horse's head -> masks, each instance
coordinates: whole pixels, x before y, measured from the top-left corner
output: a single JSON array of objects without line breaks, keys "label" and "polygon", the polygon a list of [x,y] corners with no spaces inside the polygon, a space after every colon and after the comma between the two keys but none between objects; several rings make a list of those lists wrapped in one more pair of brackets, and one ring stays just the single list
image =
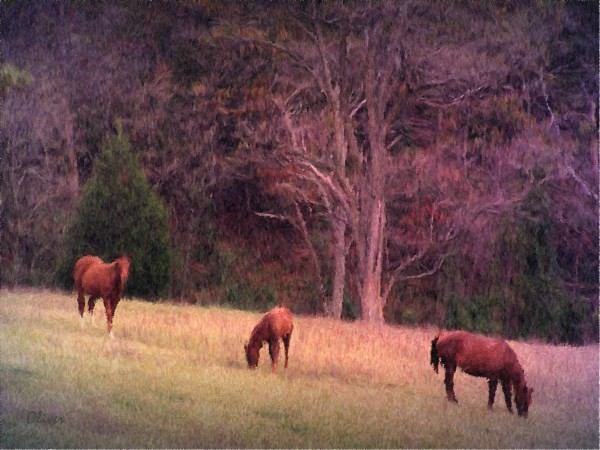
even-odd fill
[{"label": "horse's head", "polygon": [[525,380],[523,379],[522,381],[516,389],[515,397],[515,401],[518,413],[518,415],[524,417],[522,418],[527,418],[528,414],[528,409],[531,403],[532,399],[533,388],[527,387]]},{"label": "horse's head", "polygon": [[247,363],[249,368],[253,369],[257,367],[258,365],[260,345],[256,345],[255,343],[250,344],[246,343],[244,347]]},{"label": "horse's head", "polygon": [[131,258],[127,255],[122,255],[124,256],[120,256],[117,260],[117,264],[120,277],[122,283],[125,283],[127,281],[131,264]]},{"label": "horse's head", "polygon": [[111,264],[114,268],[114,273],[115,275],[113,288],[117,297],[120,298],[123,294],[125,287],[125,285],[128,279],[131,262],[131,258],[127,255],[123,255],[118,257],[116,261]]}]

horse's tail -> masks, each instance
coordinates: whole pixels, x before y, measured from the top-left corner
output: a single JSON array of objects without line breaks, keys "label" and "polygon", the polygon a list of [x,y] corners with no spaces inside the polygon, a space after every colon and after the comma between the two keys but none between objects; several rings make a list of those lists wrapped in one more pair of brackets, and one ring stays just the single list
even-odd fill
[{"label": "horse's tail", "polygon": [[435,372],[438,373],[439,359],[439,355],[437,349],[437,342],[440,336],[436,336],[431,342],[430,363],[433,367]]}]

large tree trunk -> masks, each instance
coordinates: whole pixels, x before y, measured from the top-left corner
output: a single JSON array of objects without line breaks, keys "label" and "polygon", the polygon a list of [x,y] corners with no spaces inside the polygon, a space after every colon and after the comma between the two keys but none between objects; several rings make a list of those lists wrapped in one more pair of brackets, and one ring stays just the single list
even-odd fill
[{"label": "large tree trunk", "polygon": [[369,323],[379,324],[384,323],[383,308],[383,304],[380,293],[381,289],[381,277],[372,272],[369,272],[363,286],[363,291],[361,296],[362,318],[365,321]]},{"label": "large tree trunk", "polygon": [[336,319],[341,319],[343,302],[346,268],[346,247],[345,242],[346,222],[337,218],[333,221],[334,249],[334,273],[332,293],[331,303],[327,312],[330,316]]},{"label": "large tree trunk", "polygon": [[363,273],[361,274],[362,282],[361,297],[362,317],[366,322],[373,323],[384,323],[384,317],[383,313],[384,301],[382,294],[382,270],[384,245],[383,235],[385,224],[385,207],[383,201],[379,199],[371,199],[371,214],[366,235],[364,236],[366,247],[365,261],[361,265]]},{"label": "large tree trunk", "polygon": [[364,250],[361,256],[365,260],[358,266],[361,271],[362,284],[361,301],[364,320],[371,323],[384,323],[383,313],[384,301],[382,294],[382,278],[384,246],[385,212],[385,185],[387,172],[385,138],[386,134],[385,113],[385,106],[387,99],[386,88],[392,72],[384,71],[383,75],[377,67],[376,58],[371,48],[369,32],[365,32],[366,69],[364,79],[366,108],[368,112],[367,129],[369,144],[369,157],[366,161],[366,172],[362,181],[361,194],[361,208],[362,214],[368,214],[361,222],[363,229],[359,235],[359,239],[363,239]]}]

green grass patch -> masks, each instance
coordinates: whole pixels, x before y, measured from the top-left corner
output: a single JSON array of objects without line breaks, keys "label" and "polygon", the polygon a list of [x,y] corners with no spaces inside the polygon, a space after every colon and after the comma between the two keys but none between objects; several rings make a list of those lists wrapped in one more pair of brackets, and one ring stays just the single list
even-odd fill
[{"label": "green grass patch", "polygon": [[446,448],[598,448],[598,346],[573,347],[511,342],[525,369],[529,384],[536,389],[528,420],[507,413],[499,392],[494,411],[487,411],[487,382],[458,373],[455,380],[459,405],[446,402],[442,375],[436,375],[429,365],[429,344],[436,330],[431,329],[370,326],[309,317],[295,317],[295,328],[291,343],[289,370],[271,374],[267,348],[262,349],[258,370],[247,370],[242,346],[260,315],[227,309],[155,304],[132,300],[121,301],[115,319],[115,341],[107,338],[102,305],[98,303],[96,325],[80,325],[75,296],[57,292],[30,290],[0,291],[1,447],[90,448],[241,447]]}]

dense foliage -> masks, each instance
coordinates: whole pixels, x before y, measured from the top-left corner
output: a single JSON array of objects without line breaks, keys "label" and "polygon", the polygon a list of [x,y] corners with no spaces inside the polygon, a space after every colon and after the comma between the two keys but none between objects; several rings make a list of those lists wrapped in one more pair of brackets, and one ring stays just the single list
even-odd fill
[{"label": "dense foliage", "polygon": [[[169,238],[159,244],[173,243],[172,271],[150,269],[144,254],[134,255],[132,288],[138,295],[170,295],[195,303],[224,303],[262,310],[282,299],[296,311],[340,317],[469,328],[489,332],[578,343],[598,339],[598,5],[593,2],[454,2],[303,2],[71,2],[2,2],[2,105],[0,109],[1,199],[3,284],[53,284],[58,261],[63,275],[84,241],[67,229],[86,202],[121,183],[97,184],[92,174],[101,172],[103,149],[119,116],[145,180],[167,209]],[[159,229],[131,218],[131,242],[149,241],[146,234]],[[97,251],[110,259],[124,244],[116,234]],[[167,215],[152,212],[161,223]]]}]

